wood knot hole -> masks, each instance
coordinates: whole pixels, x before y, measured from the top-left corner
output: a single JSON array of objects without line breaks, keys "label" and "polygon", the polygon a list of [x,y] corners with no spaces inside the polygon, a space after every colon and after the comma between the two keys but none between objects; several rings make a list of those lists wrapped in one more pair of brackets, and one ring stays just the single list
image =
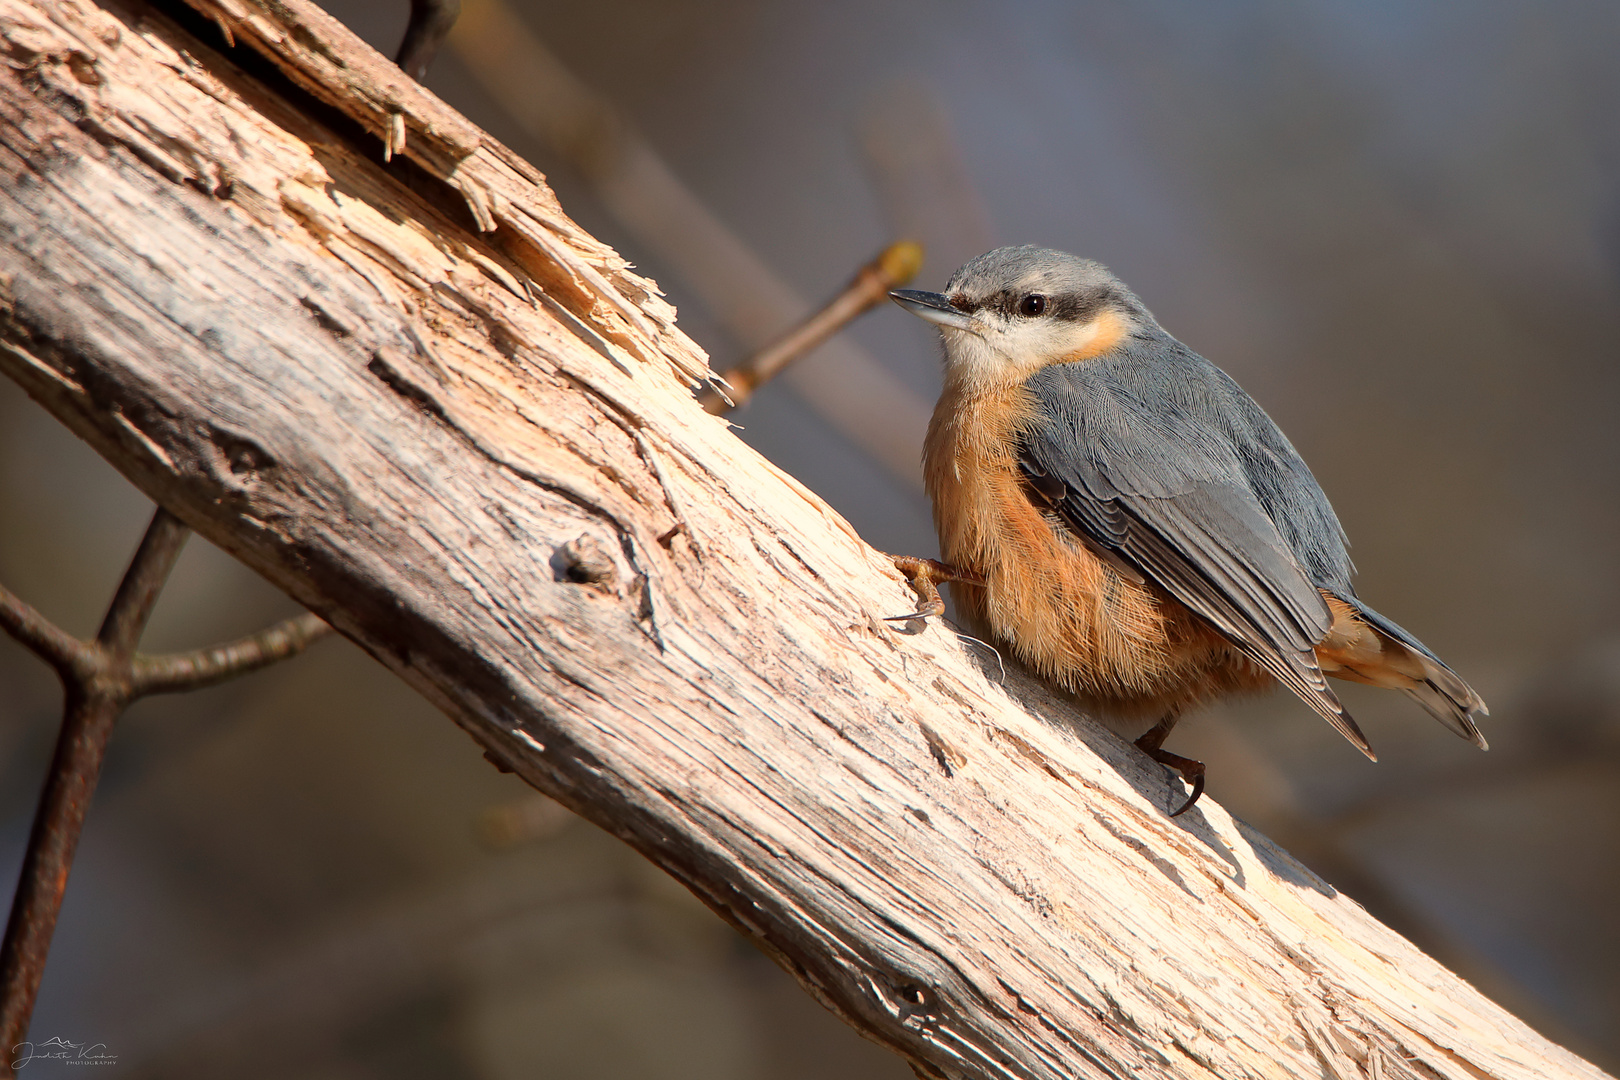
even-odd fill
[{"label": "wood knot hole", "polygon": [[249,439],[215,429],[210,433],[213,441],[231,474],[241,480],[253,479],[276,464],[271,455],[261,446]]},{"label": "wood knot hole", "polygon": [[94,87],[102,85],[105,81],[97,67],[97,60],[95,56],[75,50],[68,54],[66,61],[69,70],[80,83]]},{"label": "wood knot hole", "polygon": [[573,583],[593,586],[611,591],[616,587],[618,575],[617,567],[608,551],[595,537],[585,534],[560,546],[555,562],[559,579]]},{"label": "wood knot hole", "polygon": [[894,994],[898,1001],[898,1012],[900,1020],[911,1022],[937,1020],[936,997],[929,988],[919,983],[906,982],[894,984]]}]

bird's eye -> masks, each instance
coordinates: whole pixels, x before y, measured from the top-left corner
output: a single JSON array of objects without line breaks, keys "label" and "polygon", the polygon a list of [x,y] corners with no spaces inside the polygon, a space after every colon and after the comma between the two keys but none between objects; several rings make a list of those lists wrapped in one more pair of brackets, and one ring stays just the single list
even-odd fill
[{"label": "bird's eye", "polygon": [[1042,315],[1047,310],[1047,298],[1039,294],[1031,294],[1022,298],[1018,306],[1018,310],[1021,315],[1027,317],[1036,317]]}]

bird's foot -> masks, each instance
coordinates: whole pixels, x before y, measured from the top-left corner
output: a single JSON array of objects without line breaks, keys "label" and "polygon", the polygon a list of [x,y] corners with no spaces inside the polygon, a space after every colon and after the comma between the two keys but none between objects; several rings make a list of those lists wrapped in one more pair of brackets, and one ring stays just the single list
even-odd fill
[{"label": "bird's foot", "polygon": [[1206,767],[1203,762],[1185,757],[1162,749],[1162,744],[1175,724],[1176,717],[1170,715],[1136,740],[1134,745],[1157,762],[1177,769],[1185,780],[1192,785],[1192,793],[1185,803],[1169,816],[1176,817],[1184,813],[1196,803],[1204,791]]},{"label": "bird's foot", "polygon": [[895,566],[907,579],[922,600],[917,611],[904,615],[885,617],[885,621],[906,622],[942,615],[945,609],[936,583],[954,581],[981,585],[985,582],[980,575],[953,567],[938,560],[906,556],[890,556]]}]

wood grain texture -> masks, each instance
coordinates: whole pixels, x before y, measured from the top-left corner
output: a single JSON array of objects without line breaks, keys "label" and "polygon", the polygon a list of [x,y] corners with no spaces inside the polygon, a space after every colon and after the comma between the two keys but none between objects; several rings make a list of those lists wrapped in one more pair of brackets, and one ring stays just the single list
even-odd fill
[{"label": "wood grain texture", "polygon": [[[530,782],[635,845],[746,932],[852,1024],[937,1075],[971,1077],[1601,1077],[1599,1070],[1541,1039],[1208,800],[1173,822],[1164,771],[1033,683],[977,655],[945,627],[898,636],[878,620],[914,602],[891,567],[817,498],[741,444],[693,401],[686,384],[703,362],[652,288],[565,219],[538,177],[305,4],[198,3],[230,25],[239,49],[261,46],[303,86],[367,127],[382,112],[437,117],[404,142],[459,162],[383,168],[368,148],[309,119],[286,88],[256,81],[146,7],[0,0],[0,367],[152,496],[367,648]],[[382,104],[354,88],[367,80],[391,94]],[[288,43],[335,62],[311,67]]]}]

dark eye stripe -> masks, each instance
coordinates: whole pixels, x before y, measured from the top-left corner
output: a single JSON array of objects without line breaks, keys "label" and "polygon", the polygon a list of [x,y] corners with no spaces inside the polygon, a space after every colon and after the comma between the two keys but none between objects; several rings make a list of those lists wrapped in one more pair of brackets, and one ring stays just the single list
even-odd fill
[{"label": "dark eye stripe", "polygon": [[970,312],[981,309],[994,311],[1009,319],[1030,316],[1021,310],[1022,303],[1034,294],[1045,299],[1044,317],[1076,322],[1090,321],[1103,307],[1122,301],[1122,296],[1112,287],[1104,285],[1069,293],[1044,294],[1023,290],[1001,290],[976,303],[961,294],[952,297],[952,304],[960,310]]},{"label": "dark eye stripe", "polygon": [[1119,300],[1119,294],[1110,287],[1101,286],[1074,293],[1062,294],[1051,297],[1048,307],[1048,317],[1078,322],[1088,321],[1106,306]]}]

